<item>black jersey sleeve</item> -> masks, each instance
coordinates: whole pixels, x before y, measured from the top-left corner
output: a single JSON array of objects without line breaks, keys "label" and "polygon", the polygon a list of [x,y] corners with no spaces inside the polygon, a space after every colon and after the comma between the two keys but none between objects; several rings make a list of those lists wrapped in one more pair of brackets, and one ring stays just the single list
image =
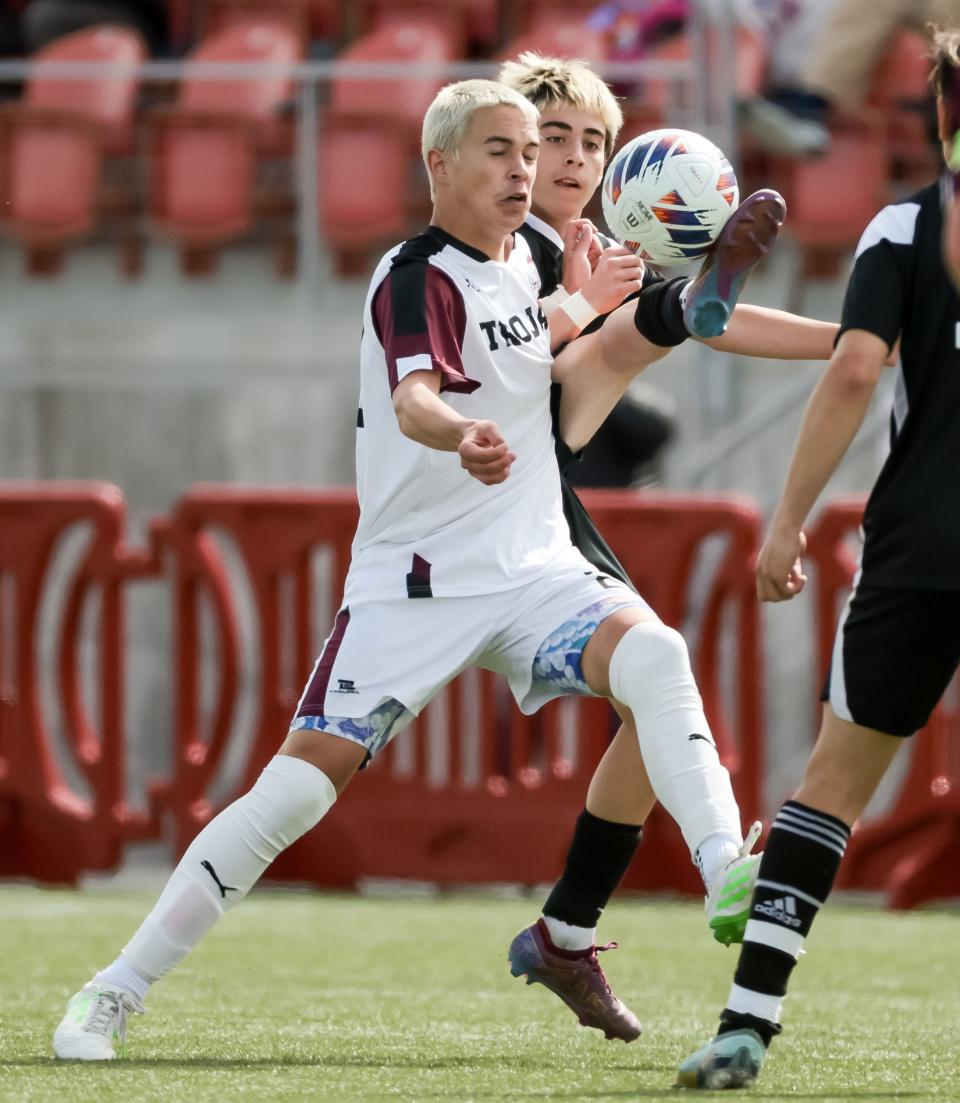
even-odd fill
[{"label": "black jersey sleeve", "polygon": [[881,212],[864,234],[861,244],[871,242],[857,255],[847,287],[837,341],[846,331],[854,329],[864,330],[880,337],[891,350],[901,333],[906,295],[906,269],[912,249],[912,243],[894,241],[886,236],[878,236],[877,225],[886,213]]}]

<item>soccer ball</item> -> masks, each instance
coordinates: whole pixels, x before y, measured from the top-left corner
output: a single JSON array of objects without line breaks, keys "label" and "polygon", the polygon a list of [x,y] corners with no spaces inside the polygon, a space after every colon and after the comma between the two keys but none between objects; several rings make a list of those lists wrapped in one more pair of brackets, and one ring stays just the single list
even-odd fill
[{"label": "soccer ball", "polygon": [[622,147],[612,159],[606,171],[602,189],[602,210],[611,235],[646,261],[658,266],[682,265],[701,258],[713,244],[739,200],[738,182],[730,162],[719,148],[699,134],[679,129],[659,129],[638,136]]}]

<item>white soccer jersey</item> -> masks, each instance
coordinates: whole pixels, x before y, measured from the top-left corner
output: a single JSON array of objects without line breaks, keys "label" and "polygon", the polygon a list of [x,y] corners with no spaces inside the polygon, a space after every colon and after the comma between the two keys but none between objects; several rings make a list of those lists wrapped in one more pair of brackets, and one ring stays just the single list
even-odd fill
[{"label": "white soccer jersey", "polygon": [[[383,257],[374,275],[364,310],[357,445],[357,481],[361,512],[345,594],[345,604],[396,597],[461,596],[498,592],[522,585],[553,565],[586,563],[572,545],[563,513],[549,407],[552,359],[546,322],[537,303],[540,281],[525,241],[518,234],[507,262],[497,262],[433,226]],[[391,400],[394,388],[409,372],[427,369],[441,373],[441,398],[462,416],[494,421],[517,458],[505,483],[484,486],[461,468],[458,454],[431,449],[402,435]]]}]

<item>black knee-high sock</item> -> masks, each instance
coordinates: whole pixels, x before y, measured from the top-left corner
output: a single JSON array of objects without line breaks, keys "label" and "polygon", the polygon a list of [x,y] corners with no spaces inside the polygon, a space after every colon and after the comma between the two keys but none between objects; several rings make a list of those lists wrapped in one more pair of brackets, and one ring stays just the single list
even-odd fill
[{"label": "black knee-high sock", "polygon": [[671,279],[657,281],[644,288],[638,296],[634,319],[637,330],[653,344],[662,347],[674,347],[686,340],[689,335],[683,316],[682,292],[690,281],[687,277],[676,277]]},{"label": "black knee-high sock", "polygon": [[795,801],[787,801],[775,818],[761,862],[750,915],[728,1005],[721,1016],[720,1032],[750,1025],[767,1041],[778,1032],[780,1006],[803,943],[818,912],[831,891],[851,830],[841,820]]},{"label": "black knee-high sock", "polygon": [[640,841],[642,830],[641,826],[616,823],[598,818],[585,809],[578,818],[562,876],[552,890],[543,909],[543,914],[575,926],[589,928],[595,927],[602,911],[625,874]]}]

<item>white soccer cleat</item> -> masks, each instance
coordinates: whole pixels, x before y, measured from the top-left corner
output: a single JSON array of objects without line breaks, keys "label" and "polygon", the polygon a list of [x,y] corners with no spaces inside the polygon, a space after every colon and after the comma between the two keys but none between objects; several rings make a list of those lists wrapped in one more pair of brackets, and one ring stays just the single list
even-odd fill
[{"label": "white soccer cleat", "polygon": [[715,939],[725,945],[742,942],[750,910],[753,893],[757,880],[761,856],[750,853],[762,831],[761,821],[756,821],[749,830],[736,858],[721,869],[709,889],[705,901],[708,923]]},{"label": "white soccer cleat", "polygon": [[127,1012],[142,1014],[145,1008],[131,993],[91,981],[69,1000],[66,1011],[53,1036],[53,1049],[57,1058],[89,1061],[110,1060],[123,1055]]}]

